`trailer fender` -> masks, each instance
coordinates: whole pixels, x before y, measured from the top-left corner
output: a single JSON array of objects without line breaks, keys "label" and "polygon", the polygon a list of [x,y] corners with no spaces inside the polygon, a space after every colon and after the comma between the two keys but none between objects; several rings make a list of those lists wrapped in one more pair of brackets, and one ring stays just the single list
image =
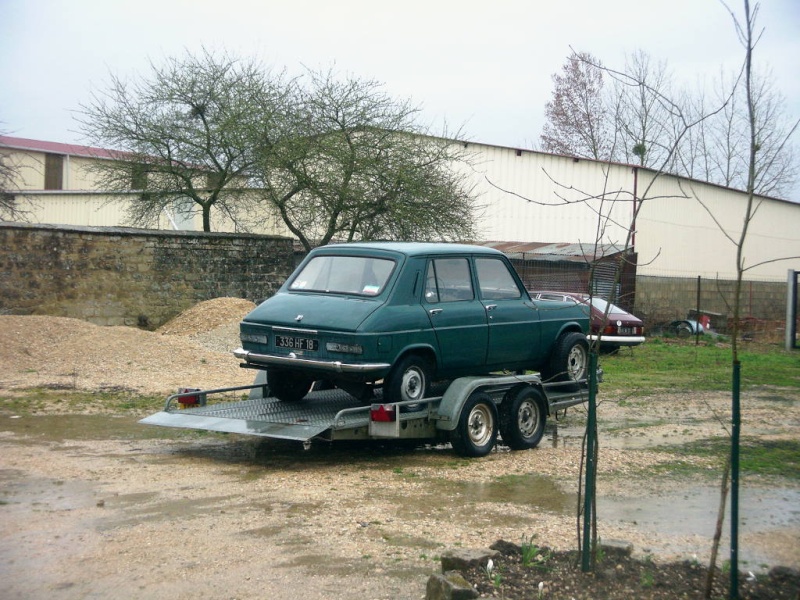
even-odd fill
[{"label": "trailer fender", "polygon": [[445,431],[452,431],[456,429],[464,404],[474,391],[482,388],[486,391],[495,391],[504,390],[503,393],[513,386],[520,385],[533,385],[540,388],[541,383],[538,375],[518,376],[514,375],[500,376],[487,376],[470,376],[458,378],[451,383],[444,393],[437,409],[436,422],[436,428]]}]

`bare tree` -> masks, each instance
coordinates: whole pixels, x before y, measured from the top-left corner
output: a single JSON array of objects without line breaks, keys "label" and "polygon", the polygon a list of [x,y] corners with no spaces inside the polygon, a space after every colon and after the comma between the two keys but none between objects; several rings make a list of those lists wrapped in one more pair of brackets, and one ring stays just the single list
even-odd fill
[{"label": "bare tree", "polygon": [[0,147],[0,219],[5,220],[15,220],[13,221],[25,220],[26,216],[25,212],[19,205],[16,199],[16,194],[19,190],[19,182],[21,178],[20,167],[15,161],[12,153]]},{"label": "bare tree", "polygon": [[[704,598],[711,598],[714,571],[726,508],[725,500],[730,486],[730,525],[731,529],[730,582],[729,598],[738,599],[738,535],[739,459],[741,424],[740,399],[741,367],[739,347],[742,283],[745,272],[759,265],[746,263],[745,246],[750,225],[758,211],[761,201],[757,197],[757,188],[765,172],[769,172],[782,157],[781,151],[800,124],[800,118],[783,130],[783,137],[778,137],[775,129],[763,121],[765,115],[774,114],[775,101],[765,90],[763,83],[755,74],[753,66],[754,50],[764,31],[756,31],[756,22],[760,5],[756,3],[751,11],[749,0],[744,0],[742,18],[726,5],[745,53],[743,71],[744,125],[735,137],[739,142],[733,154],[744,157],[739,165],[747,170],[744,178],[747,199],[740,232],[728,233],[706,205],[700,201],[735,248],[736,277],[732,302],[733,325],[732,332],[732,380],[730,450],[724,469],[716,530],[713,538],[710,563]],[[800,257],[776,257],[776,260],[795,260]],[[765,126],[775,137],[765,136]],[[764,140],[769,140],[769,146],[764,145]]]},{"label": "bare tree", "polygon": [[[619,278],[632,249],[635,224],[644,205],[666,197],[656,195],[657,183],[674,166],[677,150],[689,133],[721,108],[705,114],[695,114],[682,103],[671,98],[668,80],[663,68],[652,69],[645,55],[638,55],[620,72],[595,63],[590,64],[614,82],[616,92],[610,113],[615,116],[617,124],[606,160],[611,161],[620,152],[624,155],[630,149],[640,163],[648,166],[652,174],[645,186],[634,195],[631,191],[612,187],[609,182],[611,165],[600,165],[603,175],[599,184],[588,189],[579,189],[568,183],[552,179],[557,197],[565,204],[581,204],[596,214],[597,222],[594,256],[598,255],[601,242],[613,242],[618,250],[619,259],[613,289],[619,284]],[[592,570],[595,565],[597,550],[596,509],[596,467],[598,460],[597,422],[593,417],[596,398],[590,393],[587,424],[583,445],[577,520],[578,541],[581,548],[581,559],[583,570]],[[621,203],[631,204],[630,219],[627,223],[615,219],[615,207]],[[607,239],[610,224],[625,237],[623,241]],[[591,353],[596,356],[603,339],[598,339],[591,345]],[[550,203],[524,198],[528,202],[554,207]],[[688,198],[682,191],[679,197]]]},{"label": "bare tree", "polygon": [[[748,146],[749,115],[747,90],[742,75],[734,77],[720,77],[717,83],[716,98],[727,95],[734,89],[734,94],[726,109],[708,122],[702,130],[699,146],[681,150],[681,156],[688,155],[694,168],[689,167],[682,161],[682,168],[688,176],[743,190],[747,189],[748,153],[742,150]],[[797,167],[795,152],[790,140],[794,126],[785,109],[785,98],[774,88],[774,80],[770,75],[753,72],[750,93],[752,97],[758,149],[756,156],[754,190],[757,195],[784,197],[796,181]]]},{"label": "bare tree", "polygon": [[241,214],[252,206],[252,196],[246,189],[247,179],[260,155],[259,148],[280,138],[286,110],[287,88],[282,74],[272,75],[253,61],[245,61],[203,50],[201,55],[167,59],[161,66],[152,63],[149,77],[125,81],[112,74],[109,89],[93,96],[92,101],[82,107],[79,118],[83,131],[93,145],[114,149],[114,160],[97,160],[95,169],[102,187],[110,191],[141,190],[141,195],[128,209],[128,219],[134,224],[147,225],[156,222],[164,209],[202,213],[203,231],[211,231],[211,212],[214,207],[238,223]]},{"label": "bare tree", "polygon": [[467,158],[465,146],[444,138],[431,136],[417,121],[419,109],[408,102],[389,97],[378,82],[350,77],[340,78],[331,70],[309,71],[294,89],[290,121],[292,134],[278,144],[263,148],[264,153],[254,173],[268,203],[278,211],[286,225],[307,249],[336,240],[400,239],[405,240],[451,240],[472,238],[474,232],[472,188],[454,166]]},{"label": "bare tree", "polygon": [[562,68],[562,72],[551,75],[554,86],[552,98],[545,106],[546,121],[540,139],[543,151],[559,154],[597,159],[607,159],[610,153],[611,126],[604,96],[604,84],[602,63],[590,54],[585,52],[577,53],[573,51]]},{"label": "bare tree", "polygon": [[[746,189],[747,155],[739,150],[747,144],[743,136],[748,127],[747,100],[740,74],[720,76],[711,92],[701,85],[696,92],[676,90],[666,63],[655,61],[643,51],[636,51],[626,58],[625,72],[633,76],[629,79],[619,78],[604,70],[601,62],[590,54],[572,52],[561,72],[552,76],[555,86],[552,99],[546,105],[546,120],[541,137],[542,149],[554,153],[636,164],[657,169],[668,154],[672,157],[666,168],[667,172],[739,189]],[[790,140],[793,123],[786,113],[784,99],[774,86],[774,79],[768,74],[754,74],[752,93],[756,101],[755,116],[759,149],[756,166],[756,194],[783,197],[793,187],[798,175],[797,155]],[[685,132],[683,121],[688,116],[699,125]],[[711,119],[698,118],[715,111]],[[681,143],[676,147],[675,142],[680,135]]]},{"label": "bare tree", "polygon": [[621,137],[621,143],[616,146],[619,150],[614,157],[618,161],[656,168],[666,165],[666,171],[671,173],[677,138],[686,134],[685,121],[690,114],[686,106],[675,100],[672,90],[672,79],[665,62],[656,62],[647,54],[640,50],[627,56],[625,70],[628,77],[615,77],[612,95],[614,104],[619,107],[616,113],[616,128]]}]

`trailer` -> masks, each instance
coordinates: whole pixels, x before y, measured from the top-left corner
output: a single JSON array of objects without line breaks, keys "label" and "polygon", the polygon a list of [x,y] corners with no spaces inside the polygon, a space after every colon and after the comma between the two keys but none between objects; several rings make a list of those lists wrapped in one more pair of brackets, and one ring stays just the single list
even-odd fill
[{"label": "trailer", "polygon": [[586,402],[589,396],[589,381],[544,383],[539,374],[508,374],[462,377],[433,388],[434,393],[442,393],[417,401],[383,403],[380,389],[375,390],[370,402],[357,398],[339,389],[314,389],[302,400],[290,402],[270,397],[263,370],[252,385],[204,390],[185,388],[167,398],[163,410],[141,420],[143,424],[234,433],[310,443],[316,440],[392,440],[449,441],[459,455],[470,457],[483,456],[491,452],[499,436],[513,451],[534,448],[542,439],[547,418],[561,410]]}]

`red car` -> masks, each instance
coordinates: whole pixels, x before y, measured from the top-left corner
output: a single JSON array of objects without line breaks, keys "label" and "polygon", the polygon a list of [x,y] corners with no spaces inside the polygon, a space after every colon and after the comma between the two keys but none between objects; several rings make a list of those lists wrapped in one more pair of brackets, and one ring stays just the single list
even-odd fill
[{"label": "red car", "polygon": [[591,297],[585,294],[549,291],[528,291],[532,299],[551,301],[572,302],[591,306],[589,340],[594,343],[599,337],[601,348],[605,350],[613,350],[625,346],[635,346],[645,342],[643,321],[619,307],[599,297]]}]

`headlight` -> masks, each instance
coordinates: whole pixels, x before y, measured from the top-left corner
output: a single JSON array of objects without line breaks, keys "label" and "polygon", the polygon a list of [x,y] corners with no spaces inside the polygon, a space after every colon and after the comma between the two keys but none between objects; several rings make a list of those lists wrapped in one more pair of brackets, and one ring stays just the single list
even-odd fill
[{"label": "headlight", "polygon": [[363,350],[362,346],[357,344],[347,344],[332,342],[327,342],[326,347],[327,351],[332,352],[346,353],[353,354],[362,354]]}]

